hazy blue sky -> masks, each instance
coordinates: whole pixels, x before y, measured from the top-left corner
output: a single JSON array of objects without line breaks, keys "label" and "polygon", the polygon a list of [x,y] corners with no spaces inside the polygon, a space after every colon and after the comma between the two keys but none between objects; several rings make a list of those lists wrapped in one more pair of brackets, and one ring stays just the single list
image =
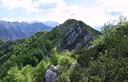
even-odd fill
[{"label": "hazy blue sky", "polygon": [[100,26],[104,24],[107,21],[111,20],[116,19],[121,15],[127,17],[128,15],[128,4],[127,6],[128,0],[0,0],[0,20],[17,21],[52,21],[56,21],[60,23],[61,23],[70,18],[72,18],[84,21],[85,23],[90,25],[93,26]]}]

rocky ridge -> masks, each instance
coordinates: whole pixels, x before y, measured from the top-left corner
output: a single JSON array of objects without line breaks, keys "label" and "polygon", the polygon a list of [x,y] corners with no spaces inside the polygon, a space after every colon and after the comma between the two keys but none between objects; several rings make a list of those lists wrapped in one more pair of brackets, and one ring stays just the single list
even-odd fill
[{"label": "rocky ridge", "polygon": [[[58,43],[57,48],[58,50],[62,50],[66,49],[71,50],[78,50],[82,48],[89,48],[87,47],[91,46],[91,41],[95,39],[100,33],[101,35],[101,33],[95,30],[88,25],[84,24],[82,21],[78,21],[73,19],[68,19],[70,20],[67,20],[64,24],[59,27],[59,28],[64,29],[65,29],[65,32],[61,35],[64,37],[60,37],[60,39]],[[72,22],[71,24],[67,25],[66,24],[70,22]]]}]

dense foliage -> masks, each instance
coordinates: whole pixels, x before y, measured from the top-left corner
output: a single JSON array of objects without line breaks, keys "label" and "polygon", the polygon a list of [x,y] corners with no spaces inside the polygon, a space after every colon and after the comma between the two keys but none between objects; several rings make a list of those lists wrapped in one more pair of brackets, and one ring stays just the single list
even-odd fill
[{"label": "dense foliage", "polygon": [[[116,25],[110,24],[104,26],[103,35],[99,36],[94,42],[93,40],[93,45],[94,47],[88,49],[84,49],[75,53],[79,54],[78,60],[77,60],[80,66],[79,69],[82,69],[83,72],[82,77],[83,81],[102,82],[127,82],[128,80],[128,22],[126,21],[122,21],[124,22],[120,22]],[[76,82],[80,81],[76,79],[78,81]],[[79,76],[79,73],[78,74]]]}]

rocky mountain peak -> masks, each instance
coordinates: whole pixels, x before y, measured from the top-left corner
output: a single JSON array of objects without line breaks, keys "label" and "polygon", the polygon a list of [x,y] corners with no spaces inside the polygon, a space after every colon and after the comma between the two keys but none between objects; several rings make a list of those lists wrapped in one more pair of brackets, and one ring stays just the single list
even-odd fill
[{"label": "rocky mountain peak", "polygon": [[57,46],[57,49],[61,51],[62,50],[66,49],[71,50],[77,50],[83,48],[88,48],[90,45],[91,47],[91,45],[90,41],[95,40],[93,39],[97,38],[95,37],[101,33],[97,31],[92,28],[81,21],[79,21],[72,19],[70,19],[65,22],[63,23],[65,24],[60,25],[61,27],[61,29],[65,29],[65,32],[63,33],[63,37],[61,37],[59,42]]}]

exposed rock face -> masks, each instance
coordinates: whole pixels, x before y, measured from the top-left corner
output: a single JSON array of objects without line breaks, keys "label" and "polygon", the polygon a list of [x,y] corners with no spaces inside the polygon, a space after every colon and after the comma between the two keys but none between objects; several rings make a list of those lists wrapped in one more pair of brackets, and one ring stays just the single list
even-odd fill
[{"label": "exposed rock face", "polygon": [[59,69],[59,65],[56,66],[52,65],[51,66],[48,70],[47,70],[45,74],[45,78],[46,82],[54,82],[57,78]]},{"label": "exposed rock face", "polygon": [[57,49],[61,51],[61,50],[65,49],[72,50],[77,50],[83,48],[89,48],[87,47],[91,46],[90,41],[95,40],[93,39],[97,38],[95,37],[101,33],[95,30],[89,26],[80,21],[73,20],[73,21],[77,21],[67,27],[64,27],[69,29],[66,29],[65,33],[63,34],[63,38],[62,36],[58,44]]}]

